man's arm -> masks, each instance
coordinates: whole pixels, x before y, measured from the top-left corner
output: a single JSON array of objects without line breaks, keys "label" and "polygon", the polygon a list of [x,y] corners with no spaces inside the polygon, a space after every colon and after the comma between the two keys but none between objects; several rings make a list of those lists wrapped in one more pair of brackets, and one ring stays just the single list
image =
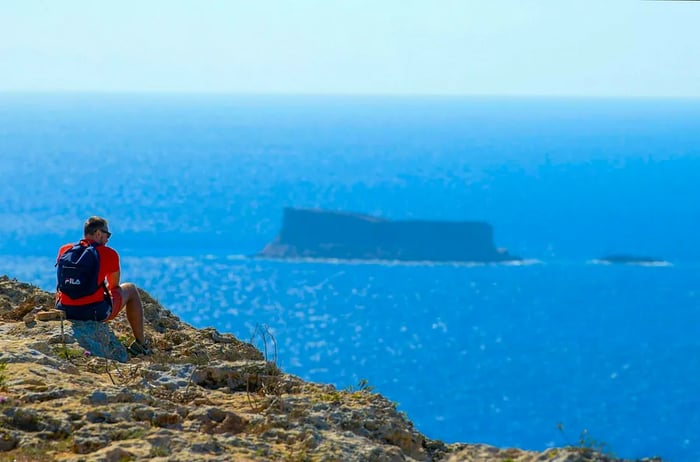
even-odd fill
[{"label": "man's arm", "polygon": [[120,271],[114,271],[116,272],[109,273],[106,278],[110,296],[112,300],[112,306],[121,308],[123,305],[123,299],[120,286]]},{"label": "man's arm", "polygon": [[114,271],[116,272],[108,273],[106,277],[107,283],[107,287],[111,290],[115,288],[119,288],[120,282],[120,271]]}]

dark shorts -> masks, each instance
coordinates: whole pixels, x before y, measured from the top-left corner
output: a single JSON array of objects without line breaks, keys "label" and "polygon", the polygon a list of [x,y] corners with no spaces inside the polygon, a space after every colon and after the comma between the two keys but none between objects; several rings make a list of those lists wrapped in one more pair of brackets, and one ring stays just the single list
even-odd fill
[{"label": "dark shorts", "polygon": [[77,306],[58,304],[56,308],[65,312],[66,318],[71,320],[92,321],[97,321],[101,322],[108,319],[112,310],[111,301],[107,298],[105,301],[84,305],[79,305]]}]

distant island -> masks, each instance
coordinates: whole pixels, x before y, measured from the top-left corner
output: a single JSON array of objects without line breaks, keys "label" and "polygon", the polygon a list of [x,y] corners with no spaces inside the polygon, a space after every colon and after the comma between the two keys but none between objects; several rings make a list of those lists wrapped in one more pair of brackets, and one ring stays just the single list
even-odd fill
[{"label": "distant island", "polygon": [[405,221],[393,221],[363,214],[315,209],[284,208],[282,228],[277,237],[255,256],[261,257],[291,259],[302,258],[382,260],[454,262],[495,262],[518,261],[522,258],[510,254],[504,249],[494,247],[492,226],[488,223],[467,221],[457,222],[413,220]]},{"label": "distant island", "polygon": [[668,265],[670,263],[662,259],[653,257],[628,254],[612,254],[600,258],[595,261],[608,264],[628,264],[651,265]]}]

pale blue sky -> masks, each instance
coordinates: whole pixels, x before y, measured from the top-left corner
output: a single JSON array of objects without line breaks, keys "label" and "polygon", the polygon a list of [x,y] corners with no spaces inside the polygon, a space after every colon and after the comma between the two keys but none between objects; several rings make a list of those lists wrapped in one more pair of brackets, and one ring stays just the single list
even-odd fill
[{"label": "pale blue sky", "polygon": [[700,97],[700,2],[625,0],[587,1],[365,0],[123,0],[110,2],[93,0],[0,0],[0,91],[121,91],[268,93],[520,95],[652,97]]}]

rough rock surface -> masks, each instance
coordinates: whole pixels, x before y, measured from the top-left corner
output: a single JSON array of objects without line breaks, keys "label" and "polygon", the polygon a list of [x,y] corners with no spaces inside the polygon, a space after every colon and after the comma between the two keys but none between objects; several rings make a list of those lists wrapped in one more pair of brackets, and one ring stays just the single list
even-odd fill
[{"label": "rough rock surface", "polygon": [[0,276],[0,460],[122,461],[135,460],[186,461],[416,461],[531,462],[620,461],[583,447],[550,449],[541,453],[472,444],[447,444],[425,438],[391,401],[365,387],[338,391],[332,386],[307,382],[281,371],[254,346],[212,329],[196,329],[182,322],[143,291],[147,322],[146,331],[156,349],[152,357],[131,359],[125,349],[131,333],[124,315],[107,325],[92,322],[40,321],[38,314],[52,307],[54,295],[23,283]]}]

